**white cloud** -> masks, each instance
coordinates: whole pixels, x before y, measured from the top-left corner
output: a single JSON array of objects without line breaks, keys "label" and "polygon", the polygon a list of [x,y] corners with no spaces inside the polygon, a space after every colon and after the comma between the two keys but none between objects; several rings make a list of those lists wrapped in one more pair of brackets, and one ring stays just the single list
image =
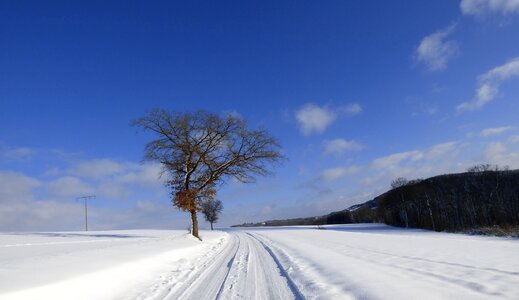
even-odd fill
[{"label": "white cloud", "polygon": [[[77,197],[92,194],[97,196],[96,200],[89,202],[89,220],[93,229],[164,228],[185,228],[187,216],[171,206],[169,195],[163,185],[164,180],[159,178],[161,168],[159,164],[149,163],[142,164],[126,161],[118,161],[106,158],[86,160],[80,160],[78,156],[62,156],[62,152],[56,153],[50,152],[56,156],[60,156],[60,161],[67,165],[59,167],[52,166],[38,179],[22,173],[5,170],[0,170],[0,231],[81,230],[84,225],[84,213],[83,202],[73,200]],[[33,153],[29,148],[18,148],[8,152],[11,158],[21,159]],[[4,158],[6,151],[1,150],[0,159]]]},{"label": "white cloud", "polygon": [[457,171],[465,169],[467,164],[474,164],[471,162],[467,162],[470,158],[467,154],[467,161],[458,156],[467,145],[454,141],[433,145],[423,150],[413,150],[395,153],[374,159],[362,178],[359,179],[364,190],[368,189],[378,194],[382,193],[388,189],[391,181],[398,177],[405,177],[409,179],[423,178]]},{"label": "white cloud", "polygon": [[519,152],[515,151],[510,151],[507,144],[503,142],[494,142],[489,144],[486,148],[484,153],[484,157],[487,163],[494,164],[501,166],[508,166],[512,168],[519,168]]},{"label": "white cloud", "polygon": [[515,57],[506,63],[500,66],[494,68],[486,73],[482,76],[482,80],[487,82],[490,81],[496,81],[500,82],[511,78],[512,77],[519,75],[519,57]]},{"label": "white cloud", "polygon": [[408,160],[415,161],[419,160],[423,158],[423,153],[420,151],[410,151],[404,152],[396,153],[375,159],[372,163],[372,167],[376,169],[380,169],[393,168],[400,164],[403,161]]},{"label": "white cloud", "polygon": [[305,135],[309,135],[315,133],[321,133],[336,120],[337,116],[333,111],[326,107],[320,107],[316,105],[312,104],[307,104],[302,107],[296,112],[296,118],[299,124],[301,132]]},{"label": "white cloud", "polygon": [[372,167],[375,169],[391,169],[400,167],[404,163],[412,164],[419,162],[428,162],[437,160],[441,160],[448,156],[455,156],[463,145],[456,141],[452,141],[434,145],[427,149],[423,150],[415,150],[396,153],[375,159],[372,163]]},{"label": "white cloud", "polygon": [[489,102],[495,99],[498,94],[500,85],[505,81],[517,76],[519,76],[519,57],[517,57],[500,66],[494,68],[479,77],[478,84],[474,98],[472,100],[462,103],[457,107],[458,111],[469,111],[479,109]]},{"label": "white cloud", "polygon": [[296,111],[296,118],[301,132],[305,135],[309,135],[315,133],[322,133],[340,116],[354,116],[360,114],[363,110],[362,106],[357,103],[351,103],[346,105],[333,108],[326,106],[321,106],[310,103],[304,105]]},{"label": "white cloud", "polygon": [[343,153],[347,151],[359,151],[363,149],[364,147],[362,144],[353,140],[350,141],[340,138],[324,142],[324,153],[327,154],[334,154],[338,155]]},{"label": "white cloud", "polygon": [[415,111],[411,113],[411,116],[416,117],[423,115],[433,115],[437,113],[438,112],[438,108],[437,105],[431,103],[421,102],[423,103],[419,103],[418,106]]},{"label": "white cloud", "polygon": [[519,13],[519,0],[461,0],[460,6],[462,13],[466,15],[480,16],[485,15],[492,13],[506,14]]},{"label": "white cloud", "polygon": [[162,169],[159,163],[137,163],[126,161],[119,162],[111,159],[103,158],[104,159],[81,160],[72,160],[69,167],[62,169],[53,167],[44,172],[43,177],[55,179],[45,184],[46,190],[56,197],[61,198],[65,197],[69,198],[79,194],[92,193],[103,199],[118,200],[128,200],[132,194],[137,190],[151,192],[157,195],[163,195],[165,190],[164,187],[164,178],[161,178]]},{"label": "white cloud", "polygon": [[507,148],[505,144],[501,142],[494,142],[489,144],[486,148],[484,156],[489,160],[493,160],[497,157],[503,155],[503,153],[505,153]]},{"label": "white cloud", "polygon": [[488,128],[485,129],[480,132],[481,136],[487,137],[489,136],[498,135],[503,133],[513,128],[509,126],[506,127]]},{"label": "white cloud", "polygon": [[40,181],[35,179],[16,172],[6,171],[0,171],[0,206],[4,206],[6,202],[10,203],[15,202],[22,198],[32,197],[34,188],[35,188],[41,185]]},{"label": "white cloud", "polygon": [[27,147],[20,147],[18,148],[10,149],[4,152],[3,155],[4,159],[11,161],[24,161],[28,160],[34,156],[36,152],[35,150]]},{"label": "white cloud", "polygon": [[356,103],[352,103],[347,105],[342,108],[342,111],[348,115],[352,115],[351,116],[360,114],[363,110],[363,109],[361,105]]},{"label": "white cloud", "polygon": [[100,185],[96,187],[95,191],[95,195],[103,199],[126,200],[132,194],[133,190],[131,187],[127,186],[111,181]]},{"label": "white cloud", "polygon": [[443,157],[445,155],[452,155],[456,154],[460,145],[458,142],[445,142],[447,143],[438,144],[433,146],[427,151],[425,151],[424,156],[425,159],[430,160]]},{"label": "white cloud", "polygon": [[78,230],[82,228],[83,216],[83,207],[78,203],[72,202],[66,203],[54,201],[38,201],[28,198],[22,198],[18,202],[5,206],[0,206],[0,231],[37,231],[60,230]]},{"label": "white cloud", "polygon": [[36,201],[34,198],[36,189],[43,185],[41,181],[17,172],[5,171],[0,171],[0,231],[35,230],[64,229],[71,229],[70,224],[70,220],[74,218],[74,208],[78,205],[73,203],[59,203],[55,201]]},{"label": "white cloud", "polygon": [[108,159],[95,159],[91,160],[82,161],[75,163],[69,171],[73,175],[95,179],[101,179],[104,177],[109,176],[123,172],[125,168],[122,164],[112,160]]},{"label": "white cloud", "polygon": [[52,181],[48,183],[47,188],[54,196],[63,197],[63,198],[72,197],[77,197],[92,193],[94,190],[90,185],[84,182],[80,179],[76,177],[69,176],[65,176]]},{"label": "white cloud", "polygon": [[[79,179],[71,176],[64,177],[48,182],[41,181],[20,173],[0,170],[0,231],[45,231],[68,230],[81,230],[84,225],[84,212],[83,203],[79,201],[73,201],[75,196],[80,196],[93,190],[100,191],[102,187],[92,187]],[[180,212],[172,207],[167,197],[160,196],[153,199],[141,199],[130,202],[128,208],[114,207],[105,204],[105,196],[97,196],[104,201],[94,201],[89,204],[89,224],[93,230],[106,229],[155,228],[182,228],[187,223],[187,215]],[[140,192],[133,185],[126,185],[127,192],[131,193]],[[51,200],[42,195],[42,190],[52,193]]]},{"label": "white cloud", "polygon": [[[367,187],[375,187],[379,186],[381,191],[386,190],[391,180],[398,177],[406,177],[410,179],[427,177],[450,172],[464,168],[465,161],[461,166],[459,163],[459,154],[466,145],[455,141],[451,141],[434,145],[426,149],[420,150],[414,150],[396,153],[374,159],[371,164],[370,170],[363,180],[363,184]],[[380,181],[387,184],[380,186]]]},{"label": "white cloud", "polygon": [[510,136],[508,140],[508,141],[510,144],[514,144],[519,143],[519,135],[512,135],[514,136]]},{"label": "white cloud", "polygon": [[148,187],[152,188],[162,186],[164,181],[160,177],[162,169],[161,164],[153,163],[147,163],[139,165],[136,164],[132,165],[132,170],[124,173],[115,178],[116,182],[127,184],[134,184],[138,185],[142,187]]},{"label": "white cloud", "polygon": [[[113,159],[94,159],[74,162],[71,167],[67,170],[66,174],[69,174],[68,179],[72,178],[71,175],[78,180],[90,181],[93,185],[95,183],[96,187],[94,192],[105,198],[116,199],[126,199],[131,193],[131,189],[135,187],[156,189],[163,187],[164,180],[159,177],[162,170],[160,164],[154,163],[149,163],[139,164],[131,162],[118,162]],[[88,188],[92,193],[92,188]],[[88,189],[83,188],[83,191]],[[45,174],[52,174],[48,172]]]},{"label": "white cloud", "polygon": [[345,176],[354,174],[360,171],[362,169],[359,167],[355,166],[352,166],[348,167],[339,167],[327,169],[322,172],[321,177],[323,179],[327,181],[333,181]]},{"label": "white cloud", "polygon": [[439,71],[445,69],[448,63],[457,53],[459,48],[457,43],[452,40],[447,40],[448,36],[455,30],[455,24],[436,32],[423,38],[416,50],[416,59],[420,62],[424,63],[429,71]]}]

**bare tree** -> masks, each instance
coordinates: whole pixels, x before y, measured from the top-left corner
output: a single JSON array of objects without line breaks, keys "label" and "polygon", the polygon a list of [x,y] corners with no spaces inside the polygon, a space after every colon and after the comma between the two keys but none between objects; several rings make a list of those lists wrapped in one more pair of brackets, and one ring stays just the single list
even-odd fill
[{"label": "bare tree", "polygon": [[408,184],[408,180],[406,178],[402,177],[399,177],[391,181],[391,188],[395,189],[396,188],[407,185]]},{"label": "bare tree", "polygon": [[[404,197],[404,193],[400,190],[400,211],[399,215],[401,220],[403,220],[406,228],[410,227],[409,226],[409,221],[407,209],[407,204]],[[392,189],[396,189],[400,187],[403,187],[409,184],[409,182],[406,178],[402,177],[399,177],[391,181],[391,187]]]},{"label": "bare tree", "polygon": [[496,170],[497,172],[498,168],[499,167],[488,164],[480,164],[467,168],[467,172],[475,173],[491,171]]},{"label": "bare tree", "polygon": [[169,112],[163,109],[154,109],[145,116],[134,121],[133,124],[154,133],[156,138],[145,145],[145,158],[162,164],[164,173],[168,176],[168,186],[171,190],[173,205],[184,211],[189,212],[192,220],[192,234],[199,239],[197,213],[200,209],[204,198],[212,198],[216,193],[216,186],[223,183],[231,177],[241,182],[253,182],[256,176],[261,176],[269,174],[269,166],[283,159],[278,142],[265,130],[248,130],[245,120],[229,114],[225,118],[202,110],[194,113],[185,113]]},{"label": "bare tree", "polygon": [[505,166],[501,167],[498,165],[484,164],[481,164],[477,165],[467,168],[467,172],[474,173],[479,173],[491,171],[506,171],[510,169],[509,166]]},{"label": "bare tree", "polygon": [[223,205],[221,201],[219,200],[207,200],[209,201],[204,201],[201,206],[201,210],[204,215],[205,219],[210,223],[211,229],[212,231],[213,229],[213,223],[215,223],[218,221],[219,215],[223,209]]}]

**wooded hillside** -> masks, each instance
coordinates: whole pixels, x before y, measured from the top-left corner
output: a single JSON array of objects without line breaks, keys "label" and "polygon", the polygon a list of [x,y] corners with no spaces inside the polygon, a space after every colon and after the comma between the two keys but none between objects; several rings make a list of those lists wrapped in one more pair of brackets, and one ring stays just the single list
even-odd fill
[{"label": "wooded hillside", "polygon": [[438,231],[463,231],[492,226],[508,227],[519,226],[519,170],[502,170],[474,169],[465,173],[442,175],[422,180],[405,181],[400,179],[398,186],[372,200],[356,205],[344,210],[331,213],[327,215],[315,217],[267,221],[259,223],[249,223],[236,226],[274,226],[339,224],[377,222],[382,222],[392,226],[420,228]]},{"label": "wooded hillside", "polygon": [[469,172],[458,174],[442,175],[404,185],[391,190],[377,197],[378,207],[378,216],[387,224],[397,226],[429,229],[439,231],[457,231],[485,226],[506,226],[519,225],[519,170],[511,171],[487,171]]}]

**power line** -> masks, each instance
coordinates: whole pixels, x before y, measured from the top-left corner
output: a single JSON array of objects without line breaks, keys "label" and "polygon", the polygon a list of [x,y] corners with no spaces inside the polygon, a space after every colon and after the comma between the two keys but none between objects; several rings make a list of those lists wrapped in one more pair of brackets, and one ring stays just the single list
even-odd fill
[{"label": "power line", "polygon": [[94,199],[97,197],[94,195],[89,195],[87,196],[77,197],[76,200],[80,200],[82,199],[84,200],[85,214],[85,231],[88,231],[88,209],[87,205],[88,199]]}]

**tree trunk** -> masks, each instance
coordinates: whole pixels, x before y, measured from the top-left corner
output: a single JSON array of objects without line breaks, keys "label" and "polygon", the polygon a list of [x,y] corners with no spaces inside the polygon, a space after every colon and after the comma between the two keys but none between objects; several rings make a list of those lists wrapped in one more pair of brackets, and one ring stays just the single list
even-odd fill
[{"label": "tree trunk", "polygon": [[428,194],[426,192],[426,202],[429,214],[430,219],[432,226],[433,231],[436,231],[433,215],[433,214],[430,203]]},{"label": "tree trunk", "polygon": [[404,196],[402,194],[401,196],[402,205],[403,209],[403,212],[401,210],[401,214],[403,213],[405,223],[406,228],[410,227],[409,226],[407,210],[406,204],[404,200]]},{"label": "tree trunk", "polygon": [[212,231],[213,229],[213,222],[210,222],[211,228]]},{"label": "tree trunk", "polygon": [[190,210],[192,225],[192,235],[199,239],[200,239],[198,229],[198,224],[197,215],[195,210],[191,211]]}]

